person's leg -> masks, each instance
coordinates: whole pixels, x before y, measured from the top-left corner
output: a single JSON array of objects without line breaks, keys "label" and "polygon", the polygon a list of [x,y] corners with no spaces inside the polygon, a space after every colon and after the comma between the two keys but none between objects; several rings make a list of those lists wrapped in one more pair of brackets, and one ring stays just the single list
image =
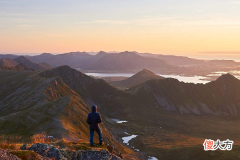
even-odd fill
[{"label": "person's leg", "polygon": [[101,129],[99,128],[96,130],[99,136],[99,144],[102,145],[102,136]]},{"label": "person's leg", "polygon": [[95,144],[93,142],[94,130],[90,129],[90,145],[93,146]]}]

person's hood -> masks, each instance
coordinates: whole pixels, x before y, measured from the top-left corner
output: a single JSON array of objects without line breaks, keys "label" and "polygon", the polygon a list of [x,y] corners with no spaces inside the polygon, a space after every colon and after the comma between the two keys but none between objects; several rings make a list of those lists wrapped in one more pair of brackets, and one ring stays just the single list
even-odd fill
[{"label": "person's hood", "polygon": [[95,106],[92,106],[92,111],[93,113],[97,112],[97,106],[93,105]]}]

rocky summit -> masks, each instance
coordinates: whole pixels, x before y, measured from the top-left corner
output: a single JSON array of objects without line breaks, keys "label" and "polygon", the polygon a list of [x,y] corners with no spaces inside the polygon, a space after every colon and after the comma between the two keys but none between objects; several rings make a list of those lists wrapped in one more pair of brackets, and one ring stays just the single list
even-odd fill
[{"label": "rocky summit", "polygon": [[106,160],[120,160],[122,159],[118,157],[109,153],[109,151],[103,150],[98,151],[96,150],[75,150],[59,149],[56,147],[54,147],[51,145],[46,144],[42,143],[37,143],[28,148],[23,148],[26,150],[30,150],[35,152],[39,154],[44,157],[50,158],[54,158],[56,160],[95,160],[99,159]]}]

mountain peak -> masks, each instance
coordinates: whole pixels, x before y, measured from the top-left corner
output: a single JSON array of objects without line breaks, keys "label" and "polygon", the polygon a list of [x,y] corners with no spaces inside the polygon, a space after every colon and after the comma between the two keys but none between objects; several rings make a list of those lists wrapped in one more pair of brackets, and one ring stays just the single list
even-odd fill
[{"label": "mountain peak", "polygon": [[164,79],[166,78],[157,75],[150,71],[146,69],[144,69],[140,71],[131,77],[121,81],[112,82],[111,84],[115,86],[115,87],[122,88],[130,88],[134,86],[136,86],[150,80],[155,79]]},{"label": "mountain peak", "polygon": [[136,74],[143,74],[156,75],[154,73],[149,70],[145,69],[144,69],[140,71]]},{"label": "mountain peak", "polygon": [[107,55],[109,53],[102,51],[100,51],[100,52],[96,54],[96,56],[100,56]]},{"label": "mountain peak", "polygon": [[43,56],[52,56],[54,54],[48,53],[43,53],[39,55]]},{"label": "mountain peak", "polygon": [[219,77],[216,81],[226,81],[235,80],[239,80],[237,78],[232,75],[228,73],[226,74],[224,74]]}]

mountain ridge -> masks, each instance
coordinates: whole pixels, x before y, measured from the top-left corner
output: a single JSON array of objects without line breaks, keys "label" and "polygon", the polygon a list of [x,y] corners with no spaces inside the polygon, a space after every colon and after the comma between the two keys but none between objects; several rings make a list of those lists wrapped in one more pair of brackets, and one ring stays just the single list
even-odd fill
[{"label": "mountain ridge", "polygon": [[[63,81],[60,77],[56,76],[49,78],[37,76],[38,72],[16,72],[0,71],[0,81],[1,89],[0,96],[4,99],[0,101],[0,134],[13,135],[30,136],[36,133],[47,132],[47,134],[58,138],[64,137],[68,139],[82,139],[86,141],[89,141],[89,132],[88,125],[86,121],[87,116],[90,110],[90,106],[85,102],[86,101],[67,85]],[[125,147],[118,142],[116,140],[105,126],[104,124],[101,124],[102,132],[104,136],[104,142],[113,146],[116,151],[123,154],[134,153],[133,151]],[[106,120],[103,115],[103,120]]]},{"label": "mountain ridge", "polygon": [[[177,112],[182,114],[191,113],[199,115],[202,114],[228,115],[236,115],[240,112],[240,108],[237,107],[240,102],[237,97],[239,95],[240,97],[240,91],[233,88],[240,88],[240,81],[233,76],[229,74],[220,77],[215,81],[205,84],[197,84],[180,82],[177,80],[170,78],[159,80],[150,80],[138,86],[129,89],[128,92],[146,101],[152,101],[152,106],[155,106],[157,103],[157,106],[166,110],[171,111]],[[231,95],[235,95],[235,96],[231,98]]]}]

